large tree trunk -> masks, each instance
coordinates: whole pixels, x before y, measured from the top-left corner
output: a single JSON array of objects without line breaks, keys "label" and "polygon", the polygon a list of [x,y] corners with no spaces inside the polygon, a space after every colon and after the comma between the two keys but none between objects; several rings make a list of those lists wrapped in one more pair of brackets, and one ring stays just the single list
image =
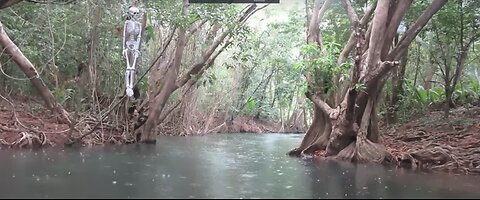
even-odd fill
[{"label": "large tree trunk", "polygon": [[0,44],[3,48],[5,53],[14,60],[15,64],[16,63],[29,79],[34,87],[36,88],[40,95],[43,99],[47,108],[60,115],[61,119],[63,123],[71,124],[72,120],[69,114],[55,99],[51,92],[40,77],[37,71],[34,66],[24,55],[20,50],[13,42],[9,37],[5,31],[2,23],[0,21]]},{"label": "large tree trunk", "polygon": [[[342,101],[337,103],[337,107],[332,107],[321,99],[318,91],[307,92],[307,97],[312,101],[319,111],[315,112],[314,122],[307,133],[301,147],[314,144],[310,140],[320,139],[319,132],[329,136],[326,145],[319,144],[314,147],[303,150],[303,154],[313,154],[315,150],[325,150],[325,156],[330,156],[354,162],[378,162],[391,161],[389,154],[383,146],[379,144],[380,138],[375,111],[379,97],[389,72],[399,64],[398,59],[404,56],[408,46],[433,15],[448,1],[444,0],[434,0],[431,4],[399,41],[397,45],[393,46],[393,39],[400,23],[413,0],[399,1],[382,0],[377,3],[373,20],[369,27],[370,32],[365,39],[365,30],[349,0],[343,0],[343,4],[354,29],[356,42],[356,53],[349,87]],[[322,124],[320,118],[325,115],[329,123],[323,122],[324,127],[316,128],[317,124]],[[290,151],[290,155],[298,155],[301,148]],[[325,134],[326,124],[331,124],[331,131]],[[307,82],[315,83],[310,79],[307,75]],[[349,53],[341,53],[347,55]]]},{"label": "large tree trunk", "polygon": [[[312,123],[307,131],[306,135],[302,141],[300,146],[289,151],[287,155],[295,156],[299,156],[306,153],[302,153],[307,149],[309,149],[309,152],[314,151],[319,147],[325,146],[328,139],[328,135],[324,136],[326,132],[330,132],[329,124],[327,120],[328,116],[319,107],[315,106],[314,109],[314,117]],[[311,17],[312,18],[309,22],[309,25],[307,33],[307,43],[315,45],[320,49],[322,48],[322,43],[320,37],[320,33],[319,24],[325,13],[327,9],[330,4],[330,0],[325,1],[322,5],[322,0],[315,0],[314,6]],[[315,87],[314,75],[311,73],[305,75],[307,79],[309,87]],[[325,92],[319,92],[319,95],[324,95]]]},{"label": "large tree trunk", "polygon": [[444,108],[444,117],[446,120],[449,116],[451,107],[453,107],[453,98],[452,100],[453,92],[454,90],[449,82],[451,81],[446,81],[447,83],[444,88],[445,92],[445,97]]},{"label": "large tree trunk", "polygon": [[[328,141],[328,136],[323,136],[324,135],[326,127],[326,118],[327,116],[316,106],[314,106],[314,117],[312,123],[306,133],[306,134],[299,147],[293,149],[288,152],[288,155],[293,156],[300,156],[303,151],[318,141],[320,137],[324,137],[322,139],[325,146],[326,148],[327,139]],[[318,143],[321,144],[320,140]]]},{"label": "large tree trunk", "polygon": [[153,128],[154,128],[159,117],[170,95],[174,92],[175,88],[175,83],[181,63],[183,52],[185,45],[185,38],[186,30],[180,26],[178,40],[175,48],[175,52],[172,65],[167,71],[166,75],[166,79],[160,92],[155,98],[152,105],[151,104],[152,109],[145,123],[144,129],[142,135],[141,142],[148,143],[156,143],[156,134]]}]

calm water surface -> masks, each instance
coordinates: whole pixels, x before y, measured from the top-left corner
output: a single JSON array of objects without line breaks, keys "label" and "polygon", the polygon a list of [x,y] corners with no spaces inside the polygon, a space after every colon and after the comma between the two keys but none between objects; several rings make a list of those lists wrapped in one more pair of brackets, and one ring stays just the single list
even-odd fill
[{"label": "calm water surface", "polygon": [[436,175],[411,172],[407,170],[388,169],[373,165],[354,165],[336,162],[316,162],[285,156],[286,151],[298,145],[304,135],[260,134],[221,134],[199,137],[161,137],[155,146],[136,145],[113,147],[99,147],[87,149],[69,149],[63,150],[51,149],[35,151],[29,150],[0,150],[0,198],[480,198],[480,177]]}]

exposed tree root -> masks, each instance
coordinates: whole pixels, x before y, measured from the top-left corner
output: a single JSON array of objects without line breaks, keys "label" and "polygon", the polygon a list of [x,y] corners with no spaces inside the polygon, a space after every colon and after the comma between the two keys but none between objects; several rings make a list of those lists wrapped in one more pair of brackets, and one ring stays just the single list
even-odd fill
[{"label": "exposed tree root", "polygon": [[47,139],[45,134],[43,133],[38,134],[34,134],[26,132],[22,131],[24,132],[20,132],[19,136],[16,140],[12,142],[8,142],[3,139],[0,139],[0,144],[5,147],[12,148],[39,148],[48,145],[52,145],[50,141]]},{"label": "exposed tree root", "polygon": [[356,163],[365,163],[369,162],[380,163],[392,163],[394,160],[390,153],[385,149],[382,145],[374,143],[367,139],[363,137],[358,139],[354,142],[353,142],[337,154],[338,159],[350,161]]},{"label": "exposed tree root", "polygon": [[301,150],[301,155],[314,155],[315,152],[325,150],[327,146],[328,142],[328,138],[329,134],[324,134],[318,138],[315,142],[306,148],[302,151]]},{"label": "exposed tree root", "polygon": [[[11,119],[14,120],[11,124],[14,128],[8,127],[0,124],[0,130],[12,133],[18,133],[20,137],[18,137],[12,142],[8,142],[4,139],[0,139],[0,144],[7,147],[12,148],[39,148],[47,145],[54,146],[48,139],[44,131],[40,131],[35,127],[29,126],[27,125],[19,119],[15,106],[12,101],[9,100],[3,96],[0,95],[0,97],[12,107],[12,114]],[[40,119],[35,119],[38,120]]]},{"label": "exposed tree root", "polygon": [[3,147],[11,147],[12,145],[12,143],[10,143],[4,140],[5,139],[0,139],[0,149]]},{"label": "exposed tree root", "polygon": [[397,157],[399,166],[401,167],[431,171],[437,171],[458,174],[480,174],[480,124],[477,120],[480,113],[480,108],[474,107],[468,110],[461,108],[452,110],[452,117],[449,121],[442,120],[443,112],[431,111],[424,117],[415,119],[404,125],[386,132],[385,142],[389,149]]},{"label": "exposed tree root", "polygon": [[286,155],[298,157],[302,154],[300,153],[304,150],[297,148],[299,147],[292,149],[286,153],[288,154]]},{"label": "exposed tree root", "polygon": [[347,128],[335,128],[335,126],[333,132],[332,130],[332,135],[329,140],[328,144],[326,148],[326,156],[334,156],[351,144],[355,139],[355,133],[353,129]]},{"label": "exposed tree root", "polygon": [[466,164],[461,162],[469,161],[469,158],[461,158],[462,161],[456,157],[454,152],[456,149],[448,145],[443,145],[434,143],[426,146],[425,148],[412,150],[403,154],[399,159],[402,165],[399,166],[414,169],[432,170],[458,173],[469,174],[480,174],[479,165],[476,165],[470,162],[471,166],[465,167]]},{"label": "exposed tree root", "polygon": [[455,160],[452,156],[451,153],[452,148],[447,146],[432,145],[428,145],[425,149],[417,150],[414,151],[410,153],[409,154],[414,158],[422,163],[429,164],[442,165],[447,163],[448,162]]},{"label": "exposed tree root", "polygon": [[328,143],[328,136],[324,136],[320,134],[326,134],[325,128],[327,119],[326,118],[327,116],[323,113],[319,107],[315,106],[314,109],[314,117],[312,123],[306,133],[299,147],[293,149],[288,152],[287,155],[292,156],[299,157],[301,156],[303,151],[312,145],[315,144],[318,139],[323,136],[327,141]]},{"label": "exposed tree root", "polygon": [[0,125],[0,130],[12,132],[22,132],[22,130],[13,128],[11,128],[4,126]]}]

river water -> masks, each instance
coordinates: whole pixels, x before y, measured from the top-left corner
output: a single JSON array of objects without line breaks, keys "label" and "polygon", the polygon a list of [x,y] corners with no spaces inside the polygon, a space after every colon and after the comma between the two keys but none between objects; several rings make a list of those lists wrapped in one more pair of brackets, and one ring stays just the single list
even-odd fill
[{"label": "river water", "polygon": [[12,150],[0,150],[0,198],[480,198],[480,179],[476,177],[416,173],[406,170],[390,169],[374,165],[358,165],[329,161],[318,162],[285,156],[286,151],[298,145],[304,135],[289,134],[220,134],[216,135],[187,137],[160,137],[155,145],[135,145],[78,149]]}]

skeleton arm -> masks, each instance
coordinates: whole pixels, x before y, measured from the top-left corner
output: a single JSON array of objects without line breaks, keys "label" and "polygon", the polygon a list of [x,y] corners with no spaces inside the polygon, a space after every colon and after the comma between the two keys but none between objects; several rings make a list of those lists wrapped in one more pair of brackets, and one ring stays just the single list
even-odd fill
[{"label": "skeleton arm", "polygon": [[126,47],[127,30],[127,24],[129,20],[126,20],[124,24],[123,39],[123,43],[122,54],[125,55]]},{"label": "skeleton arm", "polygon": [[138,26],[140,30],[139,30],[137,38],[137,50],[138,52],[136,53],[140,53],[140,46],[143,29],[142,31],[142,24],[138,22],[135,22],[140,26]]}]

